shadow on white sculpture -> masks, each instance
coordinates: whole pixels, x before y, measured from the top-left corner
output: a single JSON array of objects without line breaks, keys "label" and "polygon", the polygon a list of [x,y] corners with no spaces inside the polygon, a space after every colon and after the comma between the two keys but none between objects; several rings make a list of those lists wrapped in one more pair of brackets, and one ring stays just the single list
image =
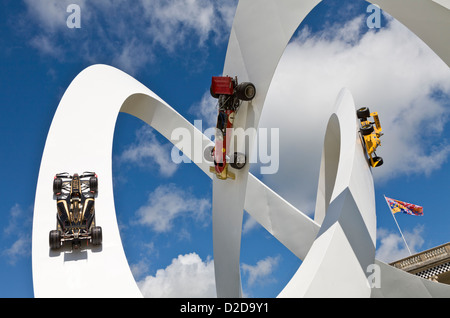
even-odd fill
[{"label": "shadow on white sculpture", "polygon": [[[66,91],[54,116],[43,152],[36,193],[33,224],[32,259],[34,292],[36,297],[75,297],[81,294],[86,297],[138,297],[142,296],[133,278],[124,253],[116,218],[112,182],[112,144],[116,120],[119,112],[126,112],[143,120],[168,139],[175,128],[185,128],[196,134],[202,134],[165,102],[136,80],[115,68],[103,65],[96,65],[86,69],[77,76]],[[450,287],[407,274],[375,260],[376,219],[372,176],[362,148],[357,129],[354,104],[350,92],[343,90],[337,99],[335,112],[331,115],[325,138],[319,181],[315,219],[311,219],[291,205],[249,173],[248,167],[236,172],[236,180],[213,180],[213,242],[217,293],[219,297],[238,297],[242,295],[240,282],[239,259],[243,208],[277,239],[304,262],[281,293],[281,297],[335,296],[339,297],[450,296]],[[272,0],[240,0],[231,32],[224,70],[224,74],[236,76],[242,81],[251,81],[256,85],[258,94],[251,103],[243,103],[235,122],[235,127],[257,127],[271,80],[286,45],[302,20],[320,1]],[[96,171],[99,176],[99,195],[96,201],[97,222],[103,229],[103,244],[101,249],[88,249],[84,251],[50,251],[47,240],[48,232],[55,227],[55,203],[52,196],[51,183],[56,172],[81,172],[86,170]],[[79,140],[89,140],[82,151],[69,156],[61,148],[65,143],[65,134],[68,122],[85,122],[87,113],[94,126],[92,130],[80,130]],[[378,1],[382,7],[389,7],[393,16],[401,18],[418,30],[425,42],[436,43],[428,38],[433,37],[441,30],[432,27],[449,24],[450,19],[429,25],[433,32],[420,32],[426,26],[408,19],[398,6],[390,6],[389,1]],[[431,0],[410,6],[430,20],[437,14],[448,18],[448,11]],[[370,288],[367,268],[374,263],[381,269],[379,288]],[[448,49],[438,42],[436,51],[448,65],[449,61]],[[197,163],[201,170],[210,176],[208,162]],[[223,197],[236,197],[233,203],[222,204]],[[203,136],[204,146],[210,145],[211,141]],[[390,1],[405,6],[406,0]]]},{"label": "shadow on white sculpture", "polygon": [[366,270],[375,260],[376,226],[375,203],[372,175],[359,136],[355,107],[352,96],[348,90],[343,90],[338,97],[334,112],[330,118],[326,131],[321,165],[316,214],[316,219],[321,225],[319,232],[310,250],[296,274],[281,293],[281,297],[370,297],[371,289],[366,280]]}]

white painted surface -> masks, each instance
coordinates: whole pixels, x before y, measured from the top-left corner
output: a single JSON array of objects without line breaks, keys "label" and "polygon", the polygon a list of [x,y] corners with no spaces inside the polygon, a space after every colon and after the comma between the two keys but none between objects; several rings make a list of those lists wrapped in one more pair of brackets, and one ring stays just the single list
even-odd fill
[{"label": "white painted surface", "polygon": [[[141,296],[130,271],[122,246],[115,213],[112,183],[112,168],[111,164],[113,135],[117,116],[120,111],[134,115],[153,127],[169,140],[172,132],[176,128],[185,128],[197,134],[201,132],[152,92],[130,76],[112,67],[104,65],[94,65],[81,72],[69,86],[61,101],[52,123],[45,146],[38,180],[34,210],[32,252],[34,293],[36,297],[68,297],[79,296],[81,292],[86,297],[137,297]],[[95,171],[99,177],[99,193],[96,199],[96,223],[103,228],[103,243],[101,247],[79,251],[64,250],[58,251],[50,251],[48,241],[48,232],[56,227],[56,202],[53,197],[52,184],[54,175],[59,172],[82,172],[86,170]],[[272,234],[283,242],[294,240],[288,247],[300,257],[304,257],[312,243],[307,240],[314,238],[318,230],[317,224],[310,222],[310,218],[295,208],[250,174],[246,192],[249,198],[245,203],[245,209]],[[78,131],[78,140],[90,140],[83,144],[83,150],[70,152],[67,143],[68,122],[78,123],[81,119],[84,123],[87,117],[94,126]],[[208,162],[202,161],[197,164],[201,170],[211,177]],[[297,222],[298,226],[283,230],[285,219]],[[204,147],[212,143],[203,134]],[[278,213],[271,213],[273,207],[277,207]]]},{"label": "white painted surface", "polygon": [[[250,81],[256,86],[256,96],[250,103],[244,102],[235,117],[234,128],[242,128],[246,131],[252,132],[251,128],[257,128],[267,92],[277,65],[287,44],[303,18],[304,18],[320,0],[297,1],[293,0],[278,1],[264,0],[241,0],[238,5],[230,36],[223,75],[234,76],[238,77],[239,82]],[[240,268],[239,260],[243,212],[246,193],[248,172],[251,164],[247,164],[243,169],[233,171],[236,175],[236,180],[223,180],[213,179],[213,232],[214,260],[217,295],[221,297],[241,297]],[[237,151],[246,153],[248,159],[252,156],[251,152],[253,148],[254,136],[250,132],[248,150],[237,149]]]},{"label": "white painted surface", "polygon": [[[112,180],[112,144],[116,119],[122,104],[128,96],[136,92],[152,93],[142,85],[138,86],[134,79],[112,68],[103,66],[94,66],[85,70],[76,77],[63,96],[53,119],[43,153],[38,180],[34,210],[32,252],[33,285],[35,297],[119,297],[137,297],[141,295],[132,275],[123,250],[115,213]],[[98,248],[79,251],[63,250],[54,252],[49,249],[48,235],[50,230],[56,229],[56,202],[53,197],[52,184],[54,175],[60,172],[81,173],[85,171],[94,171],[98,174],[99,190],[96,200],[96,224],[103,228],[103,244]]]},{"label": "white painted surface", "polygon": [[[308,254],[297,272],[281,293],[279,297],[369,297],[371,292],[366,280],[366,268],[375,261],[376,227],[375,202],[372,174],[361,143],[353,98],[348,90],[342,90],[336,102],[335,110],[331,116],[328,124],[323,148],[321,176],[325,181],[319,183],[318,193],[324,193],[325,186],[331,194],[326,196],[318,196],[318,200],[330,200],[318,205],[327,207],[320,216],[315,217],[320,220],[321,228]],[[326,153],[332,148],[332,153]]]},{"label": "white painted surface", "polygon": [[[114,128],[118,112],[123,111],[141,118],[168,138],[175,127],[195,128],[151,91],[129,76],[111,67],[96,65],[85,70],[76,77],[65,93],[55,114],[48,136],[43,154],[36,193],[33,226],[33,243],[32,250],[34,291],[36,297],[137,297],[141,295],[131,274],[123,249],[117,224],[113,199],[111,157]],[[242,213],[244,208],[271,233],[305,262],[283,292],[298,296],[318,295],[329,282],[317,274],[323,272],[328,279],[336,254],[331,247],[337,243],[341,253],[347,257],[343,264],[351,264],[352,268],[362,267],[373,257],[374,239],[374,204],[371,192],[365,194],[362,189],[370,188],[372,179],[367,177],[367,171],[361,174],[352,173],[361,170],[362,157],[356,154],[358,150],[354,139],[341,138],[341,149],[352,148],[353,166],[344,164],[340,157],[339,168],[331,164],[337,172],[330,177],[337,180],[333,185],[321,172],[315,223],[248,173],[248,167],[238,172],[236,182],[214,180],[213,195],[213,232],[218,296],[233,297],[241,296],[239,259]],[[257,95],[250,105],[243,104],[236,119],[236,127],[257,127],[268,88],[279,60],[293,32],[319,0],[296,1],[240,0],[231,34],[224,70],[225,75],[238,76],[240,81],[251,81],[256,84]],[[59,172],[81,173],[86,170],[95,171],[99,176],[99,192],[96,202],[97,225],[103,227],[103,245],[98,248],[75,252],[69,251],[53,252],[49,250],[48,232],[56,227],[56,204],[51,191],[53,176]],[[405,0],[390,1],[379,0],[380,6],[402,22],[426,42],[445,62],[449,65],[448,40],[448,10],[431,1],[408,1],[408,10],[404,10]],[[372,296],[399,295],[398,286],[407,285],[412,281],[428,290],[433,290],[430,295],[450,295],[447,286],[412,278],[378,262],[383,270],[397,283],[396,292],[386,287],[372,292]],[[362,229],[365,243],[355,244],[354,238],[345,237],[348,213],[358,216],[363,228],[357,228],[352,235]],[[84,146],[73,151],[66,139],[71,122],[77,130],[81,122],[89,128],[78,131],[79,144]],[[360,297],[369,295],[362,282],[364,276],[359,269],[353,277]],[[222,196],[236,196],[234,206],[227,206],[228,215],[224,213]],[[407,11],[421,15],[424,19],[416,22]],[[208,175],[209,165],[199,164],[200,168]],[[314,274],[305,281],[301,276],[309,271]],[[345,114],[337,114],[340,121],[348,122]],[[361,246],[367,247],[368,251],[361,253]],[[415,289],[408,289],[408,293],[417,294]],[[347,214],[343,206],[351,206]],[[354,184],[362,184],[362,188],[356,188]],[[328,289],[331,296],[336,290]]]},{"label": "white painted surface", "polygon": [[385,11],[408,28],[430,47],[449,67],[450,65],[450,1],[448,0],[367,0],[373,3],[379,5],[381,9]]}]

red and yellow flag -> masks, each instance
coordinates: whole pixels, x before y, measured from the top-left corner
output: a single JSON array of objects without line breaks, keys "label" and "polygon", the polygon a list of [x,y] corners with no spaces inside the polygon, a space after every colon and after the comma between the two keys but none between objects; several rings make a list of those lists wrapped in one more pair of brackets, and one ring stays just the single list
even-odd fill
[{"label": "red and yellow flag", "polygon": [[397,200],[391,198],[385,197],[386,200],[393,214],[400,212],[411,215],[422,216],[423,214],[423,208],[424,207],[413,204]]}]

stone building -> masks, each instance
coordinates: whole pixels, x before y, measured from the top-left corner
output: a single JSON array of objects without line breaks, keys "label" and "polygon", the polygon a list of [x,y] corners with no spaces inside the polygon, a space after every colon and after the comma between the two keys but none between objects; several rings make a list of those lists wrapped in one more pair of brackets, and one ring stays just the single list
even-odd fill
[{"label": "stone building", "polygon": [[421,277],[427,279],[450,285],[450,242],[445,244],[444,244],[422,252],[410,256],[391,263],[390,265],[410,273]]}]

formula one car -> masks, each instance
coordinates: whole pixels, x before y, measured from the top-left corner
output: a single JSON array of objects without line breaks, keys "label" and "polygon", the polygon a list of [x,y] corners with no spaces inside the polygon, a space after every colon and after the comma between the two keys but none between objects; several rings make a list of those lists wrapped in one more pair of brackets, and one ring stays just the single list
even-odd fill
[{"label": "formula one car", "polygon": [[[376,148],[382,144],[379,138],[383,135],[382,130],[377,112],[371,113],[368,107],[363,107],[357,110],[357,117],[360,121],[361,126],[360,131],[362,138],[364,142],[364,147],[369,157],[369,164],[373,167],[380,167],[383,163],[383,159],[377,156],[375,152]],[[373,117],[374,122],[370,122],[367,117]]]},{"label": "formula one car", "polygon": [[228,155],[234,120],[235,115],[240,107],[242,101],[250,101],[255,97],[256,91],[254,84],[248,82],[238,83],[237,77],[234,78],[225,76],[223,77],[212,77],[212,81],[210,89],[211,96],[218,99],[218,115],[215,140],[215,145],[211,151],[211,155],[214,161],[214,167],[210,167],[210,172],[215,173],[218,178],[223,180],[228,178],[235,179],[235,174],[228,169],[228,165],[236,169],[241,169],[245,166],[247,159],[245,154],[235,152],[231,158]]},{"label": "formula one car", "polygon": [[75,174],[72,176],[67,173],[59,173],[54,177],[53,186],[53,192],[57,200],[57,229],[50,231],[49,236],[50,249],[58,249],[66,242],[72,242],[72,248],[78,249],[81,245],[81,241],[91,242],[93,246],[102,244],[102,228],[95,225],[95,196],[98,190],[98,180],[97,175],[93,172],[85,172],[81,175]]}]

